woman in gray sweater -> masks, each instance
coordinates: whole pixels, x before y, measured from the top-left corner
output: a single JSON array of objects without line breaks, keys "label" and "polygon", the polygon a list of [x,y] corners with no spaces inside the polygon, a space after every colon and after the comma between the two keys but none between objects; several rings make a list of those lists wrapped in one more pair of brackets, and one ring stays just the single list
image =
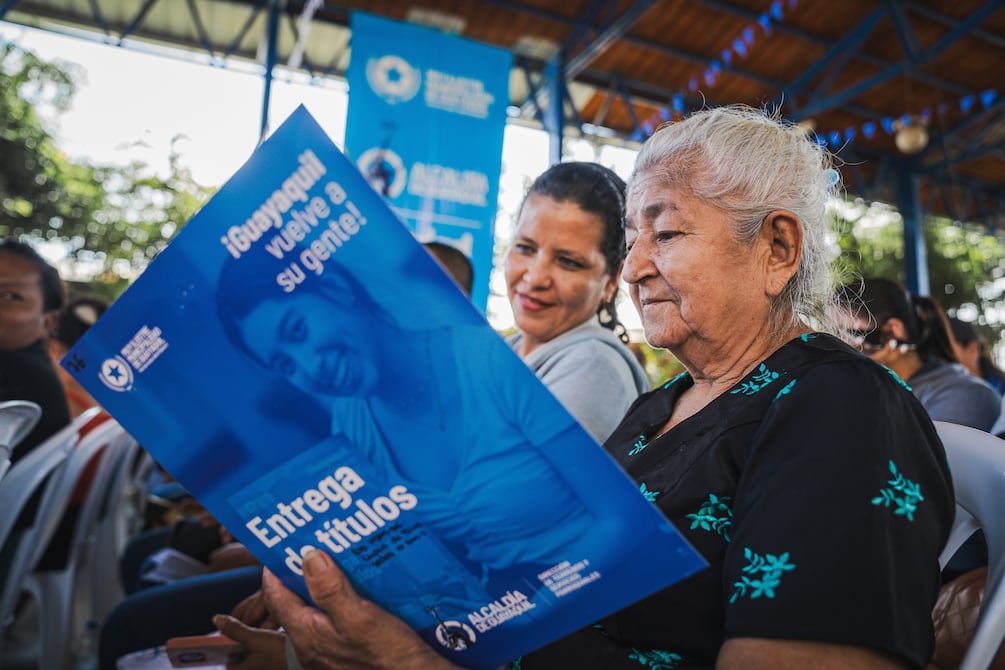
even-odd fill
[{"label": "woman in gray sweater", "polygon": [[505,276],[517,331],[507,339],[511,346],[560,401],[599,443],[606,439],[638,395],[648,389],[648,379],[628,345],[627,333],[617,316],[615,303],[625,252],[623,217],[625,183],[612,171],[596,163],[570,162],[553,165],[533,182],[522,205],[514,238],[505,258]]},{"label": "woman in gray sweater", "polygon": [[933,420],[961,424],[985,431],[991,430],[999,412],[1000,397],[989,384],[967,372],[957,360],[947,323],[940,307],[927,297],[913,295],[897,282],[881,278],[867,278],[838,289],[839,300],[847,314],[850,342],[876,361],[886,366],[908,385]]}]

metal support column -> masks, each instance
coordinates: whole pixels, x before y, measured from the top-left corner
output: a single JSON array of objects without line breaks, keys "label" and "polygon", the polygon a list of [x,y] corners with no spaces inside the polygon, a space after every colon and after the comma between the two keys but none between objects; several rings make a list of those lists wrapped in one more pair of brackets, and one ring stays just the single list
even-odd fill
[{"label": "metal support column", "polygon": [[564,127],[564,116],[563,112],[565,95],[564,66],[564,56],[560,50],[548,62],[545,69],[545,74],[548,94],[546,107],[543,111],[543,125],[549,136],[549,163],[553,165],[561,162]]},{"label": "metal support column", "polygon": [[897,207],[903,218],[905,286],[913,295],[930,296],[930,287],[925,242],[922,229],[922,214],[918,184],[918,176],[913,173],[911,162],[907,160],[897,161],[895,172],[895,188]]},{"label": "metal support column", "polygon": [[267,43],[264,79],[264,89],[259,142],[264,140],[269,130],[269,112],[273,71],[277,57],[277,43],[280,14],[280,4],[282,0],[272,0],[269,5],[269,10],[266,39]]}]

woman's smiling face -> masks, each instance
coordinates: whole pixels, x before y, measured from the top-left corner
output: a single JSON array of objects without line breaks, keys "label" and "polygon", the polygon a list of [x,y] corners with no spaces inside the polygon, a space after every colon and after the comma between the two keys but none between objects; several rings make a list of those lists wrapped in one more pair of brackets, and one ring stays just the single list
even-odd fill
[{"label": "woman's smiling face", "polygon": [[509,297],[516,324],[524,336],[521,354],[525,355],[538,346],[581,324],[594,316],[604,298],[614,292],[617,281],[616,269],[608,270],[601,246],[605,226],[599,216],[585,211],[572,201],[557,201],[547,196],[532,194],[524,203],[513,243],[506,256],[505,271]]},{"label": "woman's smiling face", "polygon": [[368,319],[359,314],[357,306],[340,307],[318,293],[299,292],[295,300],[271,299],[255,307],[243,321],[242,326],[248,348],[270,368],[304,391],[334,397],[353,395],[365,396],[373,394],[379,382],[377,363],[381,358],[374,345],[376,335]]}]

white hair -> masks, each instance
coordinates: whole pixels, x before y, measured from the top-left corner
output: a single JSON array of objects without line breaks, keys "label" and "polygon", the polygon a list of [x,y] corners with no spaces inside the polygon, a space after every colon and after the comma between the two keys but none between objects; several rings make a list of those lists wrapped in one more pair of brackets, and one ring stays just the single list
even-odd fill
[{"label": "white hair", "polygon": [[725,212],[733,223],[735,238],[742,243],[753,244],[768,214],[779,209],[792,212],[802,224],[803,236],[800,265],[796,273],[772,303],[770,316],[774,330],[780,333],[801,318],[821,330],[830,330],[834,283],[831,266],[834,257],[829,239],[830,227],[824,204],[839,188],[839,178],[830,153],[807,137],[802,129],[781,119],[747,106],[735,105],[699,111],[678,122],[662,126],[643,146],[637,157],[629,186],[629,196],[633,195],[642,174],[661,177],[669,184],[685,188],[694,196]]}]

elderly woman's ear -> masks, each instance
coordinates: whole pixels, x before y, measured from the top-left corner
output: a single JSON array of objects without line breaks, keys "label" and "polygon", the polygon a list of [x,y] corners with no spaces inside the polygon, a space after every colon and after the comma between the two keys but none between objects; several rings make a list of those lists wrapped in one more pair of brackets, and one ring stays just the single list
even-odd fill
[{"label": "elderly woman's ear", "polygon": [[803,238],[802,224],[796,216],[789,211],[780,210],[769,213],[761,229],[760,240],[768,245],[766,264],[766,277],[765,292],[772,297],[779,295],[789,281],[797,272],[800,262]]}]

